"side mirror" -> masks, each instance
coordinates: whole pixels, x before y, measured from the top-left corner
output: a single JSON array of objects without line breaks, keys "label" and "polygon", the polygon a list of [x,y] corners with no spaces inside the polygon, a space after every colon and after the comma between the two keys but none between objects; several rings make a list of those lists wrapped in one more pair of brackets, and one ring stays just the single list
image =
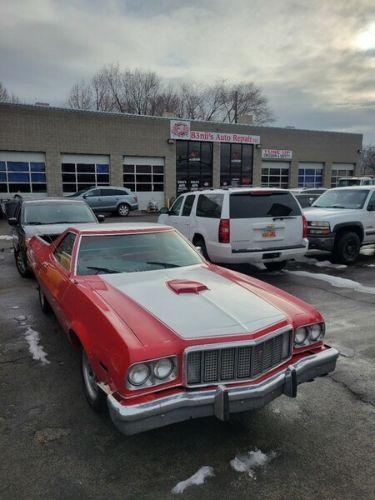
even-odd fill
[{"label": "side mirror", "polygon": [[169,214],[169,209],[166,207],[162,207],[159,212],[161,214]]},{"label": "side mirror", "polygon": [[17,218],[15,217],[9,217],[8,219],[8,223],[10,226],[14,226],[17,225]]},{"label": "side mirror", "polygon": [[202,248],[199,246],[195,246],[195,250],[203,256],[202,253]]},{"label": "side mirror", "polygon": [[89,195],[86,194],[82,195],[82,198],[86,199],[88,196]]},{"label": "side mirror", "polygon": [[99,223],[100,223],[104,222],[105,218],[106,217],[102,214],[98,214],[97,217]]}]

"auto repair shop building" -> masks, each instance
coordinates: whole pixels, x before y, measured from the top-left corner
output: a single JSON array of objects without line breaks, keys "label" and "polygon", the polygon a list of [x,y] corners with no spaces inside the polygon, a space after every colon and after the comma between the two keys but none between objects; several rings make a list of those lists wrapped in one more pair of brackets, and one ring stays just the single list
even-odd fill
[{"label": "auto repair shop building", "polygon": [[6,198],[16,192],[30,193],[26,196],[64,195],[96,185],[127,186],[138,195],[140,208],[145,209],[149,201],[154,200],[160,208],[168,200],[185,191],[205,187],[249,185],[290,188],[305,187],[335,186],[339,177],[358,173],[362,143],[362,134],[317,131],[238,124],[182,120],[173,118],[75,110],[42,106],[11,104],[0,104],[0,198]]}]

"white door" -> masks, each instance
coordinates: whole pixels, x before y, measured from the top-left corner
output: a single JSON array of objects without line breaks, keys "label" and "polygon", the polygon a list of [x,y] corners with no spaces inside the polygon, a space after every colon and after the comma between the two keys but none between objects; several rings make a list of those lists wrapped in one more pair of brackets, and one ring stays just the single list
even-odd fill
[{"label": "white door", "polygon": [[375,191],[373,191],[371,195],[367,204],[367,209],[365,209],[365,228],[364,243],[375,243]]},{"label": "white door", "polygon": [[160,215],[158,222],[162,224],[170,225],[178,230],[180,230],[179,224],[180,220],[180,217],[179,217],[184,198],[183,194],[176,199],[171,208],[170,208],[168,213]]},{"label": "white door", "polygon": [[286,191],[271,191],[241,192],[230,194],[230,239],[233,250],[250,250],[259,251],[287,247],[295,247],[302,245],[303,231],[303,221],[300,207],[292,194]]},{"label": "white door", "polygon": [[180,216],[177,218],[179,219],[178,223],[179,227],[178,228],[181,233],[187,238],[191,240],[192,236],[191,231],[191,223],[192,219],[191,215],[196,195],[192,194],[185,195],[185,197]]}]

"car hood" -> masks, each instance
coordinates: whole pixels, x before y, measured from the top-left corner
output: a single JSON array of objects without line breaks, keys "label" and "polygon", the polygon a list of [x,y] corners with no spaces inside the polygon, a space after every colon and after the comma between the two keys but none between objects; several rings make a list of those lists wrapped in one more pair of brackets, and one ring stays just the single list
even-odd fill
[{"label": "car hood", "polygon": [[308,221],[322,221],[340,218],[341,217],[347,219],[353,215],[354,216],[358,217],[358,213],[361,210],[353,209],[334,209],[318,208],[311,207],[303,209],[303,213]]},{"label": "car hood", "polygon": [[[40,235],[58,235],[63,233],[67,229],[75,225],[75,223],[69,222],[71,223],[55,224],[29,225],[24,225],[25,236],[28,237]],[[85,223],[79,223],[80,225]],[[93,223],[93,221],[90,222]]]},{"label": "car hood", "polygon": [[[156,318],[181,338],[186,340],[252,333],[266,328],[286,319],[286,315],[279,309],[257,295],[231,280],[203,266],[199,265],[185,268],[161,270],[137,273],[106,275],[101,275],[102,280],[113,290],[113,302],[106,286],[106,291],[96,290],[116,312],[121,317],[126,321],[127,311],[120,307],[116,297],[119,292],[133,301],[152,316]],[[200,290],[188,291],[193,286]],[[136,330],[142,330],[141,322]],[[140,332],[136,331],[137,337]]]}]

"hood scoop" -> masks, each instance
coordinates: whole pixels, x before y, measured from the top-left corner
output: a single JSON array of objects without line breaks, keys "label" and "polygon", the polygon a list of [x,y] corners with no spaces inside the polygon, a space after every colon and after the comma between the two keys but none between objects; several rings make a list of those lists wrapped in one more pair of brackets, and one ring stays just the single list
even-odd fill
[{"label": "hood scoop", "polygon": [[187,280],[180,280],[176,279],[172,280],[166,282],[166,284],[174,293],[178,294],[197,294],[202,291],[208,290],[208,287],[200,282]]}]

